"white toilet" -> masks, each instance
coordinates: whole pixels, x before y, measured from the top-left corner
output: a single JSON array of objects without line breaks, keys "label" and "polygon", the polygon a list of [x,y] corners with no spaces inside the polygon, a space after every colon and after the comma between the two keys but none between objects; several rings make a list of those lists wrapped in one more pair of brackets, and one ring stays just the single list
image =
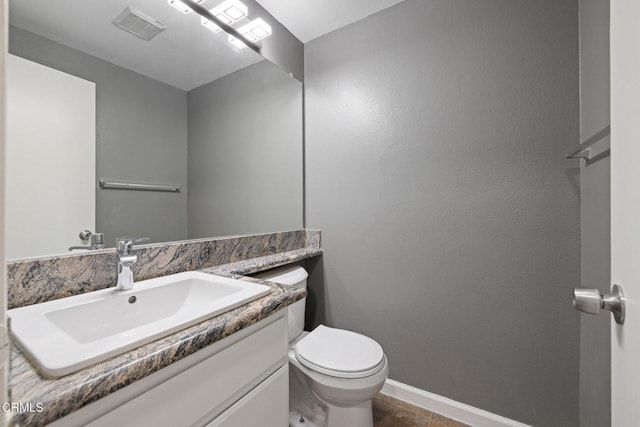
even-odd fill
[{"label": "white toilet", "polygon": [[[381,346],[371,338],[354,332],[326,327],[321,325],[311,332],[303,332],[305,315],[306,298],[288,307],[290,382],[290,426],[321,427],[373,427],[373,421],[371,400],[381,389],[387,377],[388,371],[387,361]],[[259,274],[254,277],[290,286],[301,285],[306,287],[308,274],[301,266],[287,266]]]}]

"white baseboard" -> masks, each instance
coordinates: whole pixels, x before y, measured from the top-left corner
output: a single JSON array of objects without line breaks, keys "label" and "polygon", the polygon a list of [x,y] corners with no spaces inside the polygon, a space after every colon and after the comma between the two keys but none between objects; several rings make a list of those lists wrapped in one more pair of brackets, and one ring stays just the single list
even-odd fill
[{"label": "white baseboard", "polygon": [[407,385],[391,379],[387,379],[381,392],[387,395],[454,420],[476,427],[530,427],[525,424],[458,402],[448,398]]}]

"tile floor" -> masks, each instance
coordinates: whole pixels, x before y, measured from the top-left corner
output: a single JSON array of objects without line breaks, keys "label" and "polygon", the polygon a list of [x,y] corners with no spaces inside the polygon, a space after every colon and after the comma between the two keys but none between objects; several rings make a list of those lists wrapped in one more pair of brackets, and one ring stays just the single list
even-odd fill
[{"label": "tile floor", "polygon": [[465,424],[452,420],[440,415],[380,393],[373,399],[373,405],[374,427],[470,427]]}]

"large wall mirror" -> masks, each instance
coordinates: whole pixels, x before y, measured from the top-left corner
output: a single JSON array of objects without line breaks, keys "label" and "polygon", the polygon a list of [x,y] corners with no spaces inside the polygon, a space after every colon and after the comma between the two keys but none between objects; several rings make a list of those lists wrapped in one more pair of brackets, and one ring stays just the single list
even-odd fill
[{"label": "large wall mirror", "polygon": [[[113,247],[117,236],[148,237],[150,243],[295,229],[303,227],[303,160],[302,83],[249,48],[231,42],[228,35],[203,21],[198,14],[183,8],[181,1],[123,0],[95,1],[75,0],[11,0],[9,41],[6,230],[7,259],[13,259],[67,253],[71,247],[91,245],[90,235],[80,233],[88,229],[95,237],[102,233],[107,247]],[[241,26],[259,17],[240,6]],[[199,4],[210,10],[222,4],[224,0],[205,0]],[[256,29],[256,37],[264,36],[268,29]]]}]

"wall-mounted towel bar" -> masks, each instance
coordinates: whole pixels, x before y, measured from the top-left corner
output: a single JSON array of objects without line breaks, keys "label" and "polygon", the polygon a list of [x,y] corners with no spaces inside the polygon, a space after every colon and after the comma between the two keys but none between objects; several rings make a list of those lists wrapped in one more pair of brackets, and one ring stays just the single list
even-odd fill
[{"label": "wall-mounted towel bar", "polygon": [[579,145],[578,149],[570,153],[566,153],[565,156],[566,159],[579,159],[581,158],[587,160],[587,161],[592,159],[592,151],[590,147],[600,141],[604,138],[610,135],[610,127],[609,125],[604,128],[595,134],[584,142]]},{"label": "wall-mounted towel bar", "polygon": [[181,189],[180,185],[149,184],[141,183],[126,182],[103,180],[99,180],[99,184],[102,189],[130,190],[145,191],[168,192],[173,192],[178,193]]}]

